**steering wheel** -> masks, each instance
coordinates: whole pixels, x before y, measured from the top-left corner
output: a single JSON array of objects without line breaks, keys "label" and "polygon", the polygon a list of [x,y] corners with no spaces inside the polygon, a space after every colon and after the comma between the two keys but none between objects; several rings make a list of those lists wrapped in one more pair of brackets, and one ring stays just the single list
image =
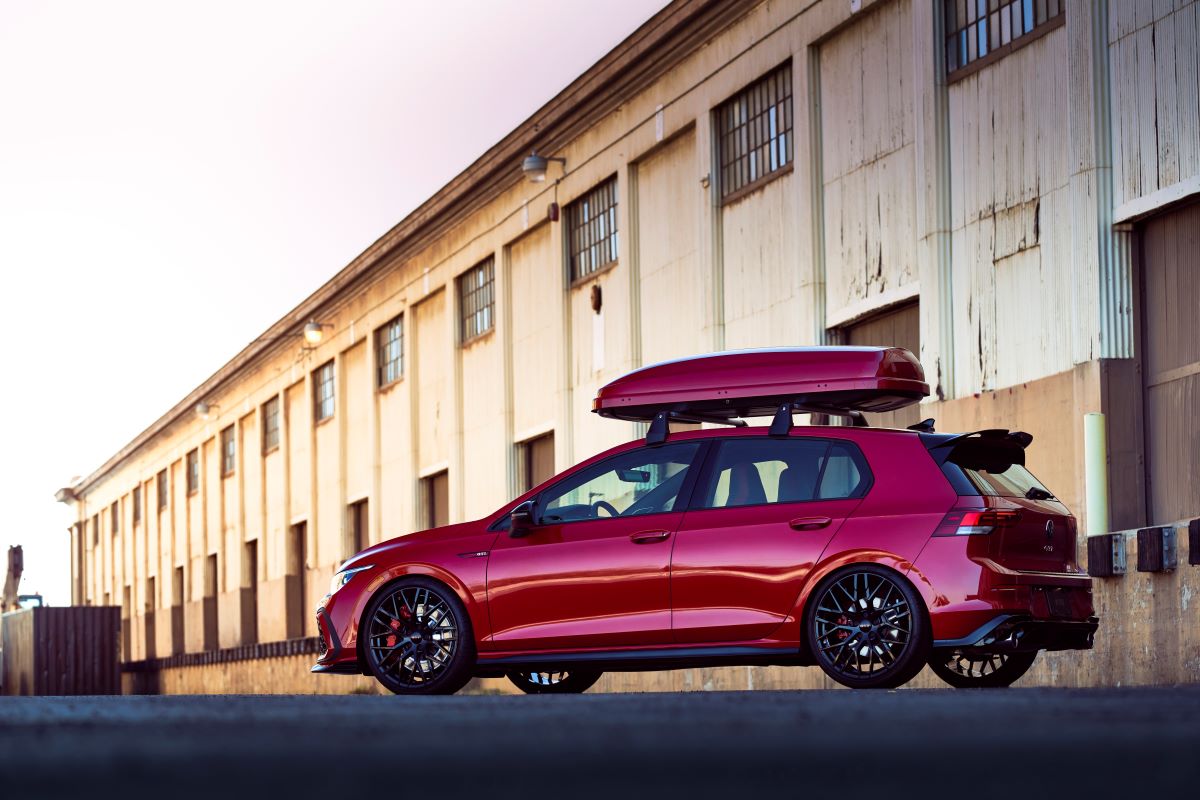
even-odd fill
[{"label": "steering wheel", "polygon": [[599,500],[591,504],[594,516],[599,517],[599,511],[602,509],[608,511],[610,517],[620,516],[620,512],[608,502],[604,500]]}]

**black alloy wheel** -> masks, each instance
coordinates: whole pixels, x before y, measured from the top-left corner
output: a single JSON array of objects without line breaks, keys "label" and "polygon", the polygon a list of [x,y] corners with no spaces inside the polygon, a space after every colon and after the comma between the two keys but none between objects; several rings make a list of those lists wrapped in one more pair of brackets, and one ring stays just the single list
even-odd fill
[{"label": "black alloy wheel", "polygon": [[573,669],[554,671],[513,671],[507,673],[508,679],[526,694],[569,694],[582,693],[595,684],[603,673],[596,670],[583,670]]},{"label": "black alloy wheel", "polygon": [[359,634],[364,636],[363,651],[370,671],[386,688],[397,694],[454,694],[470,680],[475,660],[475,647],[469,619],[464,608],[455,593],[443,584],[426,578],[415,577],[403,579],[384,588],[371,601]]},{"label": "black alloy wheel", "polygon": [[808,601],[807,639],[816,662],[828,676],[840,684],[853,688],[895,688],[912,679],[924,665],[929,653],[930,641],[928,624],[921,599],[909,583],[895,571],[873,564],[859,564],[835,573],[821,583]]},{"label": "black alloy wheel", "polygon": [[952,687],[959,688],[1001,688],[1010,686],[1030,669],[1037,657],[1037,651],[1006,653],[966,653],[960,650],[933,650],[928,664],[936,675]]}]

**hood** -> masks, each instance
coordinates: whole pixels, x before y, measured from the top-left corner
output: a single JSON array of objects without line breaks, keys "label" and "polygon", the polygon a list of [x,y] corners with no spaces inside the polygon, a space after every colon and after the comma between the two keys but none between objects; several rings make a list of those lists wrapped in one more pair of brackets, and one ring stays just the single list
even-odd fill
[{"label": "hood", "polygon": [[496,532],[489,532],[481,521],[475,521],[428,529],[397,537],[366,548],[345,561],[338,569],[338,571],[357,566],[369,564],[382,554],[389,554],[396,551],[428,544],[443,544],[448,542],[494,538]]}]

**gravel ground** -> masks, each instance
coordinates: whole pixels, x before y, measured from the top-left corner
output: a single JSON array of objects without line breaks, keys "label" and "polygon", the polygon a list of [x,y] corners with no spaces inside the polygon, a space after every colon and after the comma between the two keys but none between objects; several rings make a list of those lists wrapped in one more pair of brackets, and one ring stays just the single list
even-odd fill
[{"label": "gravel ground", "polygon": [[566,798],[658,795],[741,798],[772,790],[788,797],[833,793],[841,797],[965,796],[971,798],[1129,793],[1191,796],[1200,782],[1200,686],[1087,690],[725,692],[673,694],[594,694],[564,697],[482,696],[432,698],[269,696],[0,698],[0,798],[115,797],[203,798],[313,796],[360,791],[369,797],[530,797],[553,793]]}]

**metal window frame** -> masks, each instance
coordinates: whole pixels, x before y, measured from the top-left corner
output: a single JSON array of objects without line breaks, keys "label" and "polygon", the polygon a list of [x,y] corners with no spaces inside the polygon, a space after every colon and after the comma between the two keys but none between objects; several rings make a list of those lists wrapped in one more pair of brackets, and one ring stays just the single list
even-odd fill
[{"label": "metal window frame", "polygon": [[279,396],[275,395],[262,404],[263,429],[262,452],[265,455],[278,449],[280,444],[280,403]]},{"label": "metal window frame", "polygon": [[313,393],[313,413],[314,423],[319,423],[333,417],[336,411],[335,400],[335,361],[331,359],[314,370]]},{"label": "metal window frame", "polygon": [[942,14],[945,21],[942,55],[945,64],[947,84],[962,79],[1065,24],[1066,0],[943,0]]},{"label": "metal window frame", "polygon": [[199,450],[197,448],[188,452],[185,457],[185,470],[187,494],[192,495],[198,492],[200,479],[199,462]]},{"label": "metal window frame", "polygon": [[465,345],[494,330],[495,324],[495,255],[490,256],[457,277],[460,319],[460,344]]},{"label": "metal window frame", "polygon": [[403,312],[375,330],[376,368],[376,389],[383,389],[400,381],[404,375],[403,354],[404,347]]},{"label": "metal window frame", "polygon": [[617,176],[614,174],[594,186],[567,206],[568,277],[571,285],[575,286],[617,262],[619,257],[618,196]]},{"label": "metal window frame", "polygon": [[717,146],[717,168],[721,203],[726,204],[736,200],[794,169],[795,133],[793,66],[790,58],[714,108],[714,123]]},{"label": "metal window frame", "polygon": [[235,426],[231,424],[220,431],[221,471],[222,478],[233,474],[236,470],[236,445]]}]

